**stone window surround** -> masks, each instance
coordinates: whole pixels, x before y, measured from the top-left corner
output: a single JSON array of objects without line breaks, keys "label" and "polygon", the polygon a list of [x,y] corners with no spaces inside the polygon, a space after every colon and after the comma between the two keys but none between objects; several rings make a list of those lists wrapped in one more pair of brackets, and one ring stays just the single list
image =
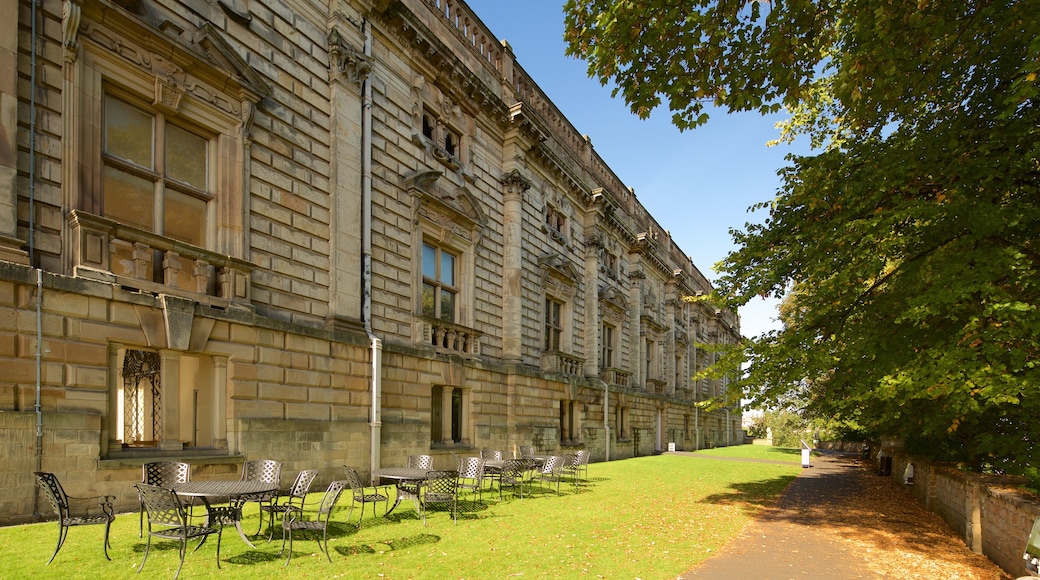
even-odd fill
[{"label": "stone window surround", "polygon": [[[92,22],[81,27],[78,59],[73,55],[66,64],[72,72],[66,75],[67,101],[65,123],[66,131],[71,137],[63,152],[66,156],[65,166],[72,168],[102,167],[102,112],[104,96],[110,92],[121,98],[129,97],[138,103],[152,103],[151,108],[181,124],[198,127],[210,141],[207,153],[211,170],[209,180],[214,198],[207,202],[206,246],[194,253],[214,253],[240,262],[245,252],[244,229],[244,161],[248,156],[247,134],[257,97],[225,94],[193,74],[210,65],[201,63],[199,67],[187,69],[149,50],[150,37],[121,38],[119,33]],[[99,171],[77,171],[65,173],[65,206],[81,213],[100,215],[101,176]],[[218,296],[229,301],[249,303],[248,279],[233,280],[233,289]],[[110,279],[104,272],[95,272],[93,267],[74,268],[72,274]],[[167,287],[166,291],[188,297],[200,294],[198,288]],[[76,267],[84,257],[71,255],[78,247],[71,245],[65,249],[70,264]],[[157,33],[154,42],[158,47],[169,41]],[[169,246],[185,244],[171,240]],[[120,277],[121,284],[129,282]]]}]

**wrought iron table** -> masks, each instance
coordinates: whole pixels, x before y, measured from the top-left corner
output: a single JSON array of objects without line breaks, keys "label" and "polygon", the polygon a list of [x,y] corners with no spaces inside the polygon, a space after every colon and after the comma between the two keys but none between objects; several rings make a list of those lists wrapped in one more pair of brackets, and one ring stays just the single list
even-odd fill
[{"label": "wrought iron table", "polygon": [[386,513],[387,514],[391,513],[401,502],[402,498],[402,492],[408,495],[413,495],[412,490],[402,490],[402,484],[414,483],[417,489],[419,484],[427,479],[427,475],[431,470],[427,469],[406,467],[388,467],[378,469],[374,471],[374,476],[381,479],[394,480],[396,484],[397,491],[394,503]]},{"label": "wrought iron table", "polygon": [[[255,548],[241,528],[242,506],[249,496],[277,491],[278,485],[273,483],[245,480],[212,480],[210,481],[192,481],[174,484],[170,487],[179,495],[184,496],[201,498],[207,509],[207,517],[211,523],[217,523],[224,524],[233,523],[243,541],[251,548]],[[210,503],[210,499],[221,499],[228,498],[230,507],[213,507]]]}]

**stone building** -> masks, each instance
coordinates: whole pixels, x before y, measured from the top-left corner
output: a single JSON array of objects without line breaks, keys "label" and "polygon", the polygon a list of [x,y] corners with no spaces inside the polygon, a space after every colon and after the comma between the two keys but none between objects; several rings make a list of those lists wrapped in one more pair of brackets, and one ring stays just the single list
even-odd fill
[{"label": "stone building", "polygon": [[723,381],[690,381],[713,355],[696,345],[739,340],[738,318],[682,299],[709,290],[709,283],[667,233],[653,217],[545,95],[511,53],[461,0],[45,0],[0,0],[17,17],[0,22],[0,445],[0,475],[11,491],[0,498],[0,516],[8,522],[28,520],[36,507],[32,470],[54,471],[72,489],[117,494],[121,508],[137,509],[132,488],[143,462],[169,456],[192,462],[194,479],[236,475],[244,458],[279,458],[287,483],[299,469],[318,467],[324,480],[336,478],[346,463],[366,473],[381,465],[403,464],[408,454],[431,453],[446,467],[455,453],[533,445],[544,451],[590,450],[594,461],[740,442],[740,413],[701,411],[694,403],[722,393]]}]

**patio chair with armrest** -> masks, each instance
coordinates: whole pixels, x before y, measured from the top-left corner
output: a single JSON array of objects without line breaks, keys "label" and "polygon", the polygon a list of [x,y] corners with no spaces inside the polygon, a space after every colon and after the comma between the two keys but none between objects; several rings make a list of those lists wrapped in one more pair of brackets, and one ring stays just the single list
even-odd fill
[{"label": "patio chair with armrest", "polygon": [[569,460],[567,456],[560,456],[554,455],[547,458],[545,462],[538,471],[536,477],[544,484],[542,485],[556,483],[556,493],[559,495],[560,482],[564,473],[564,467]]},{"label": "patio chair with armrest", "polygon": [[284,514],[288,511],[296,509],[302,509],[311,485],[318,474],[318,470],[301,470],[291,487],[283,493],[279,492],[267,505],[260,504],[261,521],[264,513],[268,513],[268,543],[273,539],[273,525],[275,514]]},{"label": "patio chair with armrest", "polygon": [[111,523],[115,520],[113,503],[115,496],[105,495],[89,497],[68,497],[55,474],[47,472],[33,472],[40,486],[58,516],[59,536],[56,547],[47,564],[53,561],[65,541],[70,527],[86,525],[105,525],[105,531],[103,548],[106,559],[111,560],[107,551],[110,545],[109,539]]},{"label": "patio chair with armrest", "polygon": [[149,555],[152,536],[179,542],[179,563],[174,579],[178,577],[184,562],[188,540],[196,538],[203,538],[195,549],[199,549],[209,535],[217,534],[216,566],[220,569],[220,549],[222,526],[216,525],[192,525],[187,510],[179,497],[173,490],[151,485],[138,483],[135,486],[141,499],[145,505],[148,521],[148,539],[142,561],[138,569],[138,574],[142,571]]},{"label": "patio chair with armrest", "polygon": [[483,481],[486,475],[490,475],[485,472],[485,463],[484,459],[477,457],[463,457],[459,459],[458,476],[458,487],[462,489],[467,489],[478,494],[478,500],[482,499],[482,495]]},{"label": "patio chair with armrest", "polygon": [[293,531],[320,531],[321,535],[318,541],[319,547],[325,554],[330,563],[332,562],[327,543],[329,522],[333,511],[344,489],[350,487],[345,480],[338,480],[330,483],[322,498],[317,510],[313,512],[304,509],[287,511],[283,517],[283,544],[279,556],[285,551],[286,535],[288,539],[289,554],[284,565],[287,567],[292,557]]},{"label": "patio chair with armrest", "polygon": [[357,471],[349,466],[345,465],[343,466],[346,476],[345,480],[351,489],[352,493],[352,501],[350,511],[347,516],[347,521],[349,522],[355,504],[361,503],[361,512],[357,525],[360,530],[363,519],[366,504],[373,504],[373,517],[376,516],[376,505],[381,502],[385,504],[385,508],[388,513],[389,509],[389,493],[380,493],[378,486],[371,488],[371,492],[367,491]]},{"label": "patio chair with armrest", "polygon": [[528,479],[528,474],[532,468],[532,464],[529,459],[519,458],[517,459],[508,459],[504,460],[498,481],[499,485],[500,499],[502,499],[502,487],[510,486],[515,496],[517,487],[519,489],[519,494],[522,501],[523,497],[523,488]]},{"label": "patio chair with armrest", "polygon": [[457,526],[458,471],[452,470],[435,470],[429,472],[426,480],[421,486],[420,504],[422,508],[423,523],[425,527],[427,519],[427,512],[431,504],[449,504],[453,521]]},{"label": "patio chair with armrest", "polygon": [[575,487],[579,486],[583,478],[587,481],[587,471],[590,454],[587,450],[582,449],[576,452],[573,456],[569,456],[570,459],[564,467],[564,475],[571,477]]},{"label": "patio chair with armrest", "polygon": [[[175,483],[185,483],[190,481],[190,464],[183,462],[150,462],[142,465],[142,478],[141,483],[165,488],[169,488]],[[139,537],[143,538],[143,531],[145,508],[143,499],[139,498],[140,502],[139,527]],[[188,508],[190,518],[196,503],[196,499],[181,497]]]},{"label": "patio chair with armrest", "polygon": [[[244,462],[240,480],[245,481],[255,481],[280,485],[281,462],[272,460],[250,460]],[[258,524],[256,535],[262,530],[264,506],[270,506],[278,491],[273,491],[243,496],[238,500],[241,508],[247,503],[258,503],[261,514]]]}]

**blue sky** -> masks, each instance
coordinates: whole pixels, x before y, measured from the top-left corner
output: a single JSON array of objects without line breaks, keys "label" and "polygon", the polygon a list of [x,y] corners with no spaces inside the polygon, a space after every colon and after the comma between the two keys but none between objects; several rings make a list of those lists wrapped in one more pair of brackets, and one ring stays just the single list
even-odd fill
[{"label": "blue sky", "polygon": [[[667,107],[655,111],[645,122],[631,113],[621,98],[611,98],[611,88],[587,77],[585,62],[564,55],[562,0],[526,0],[522,3],[503,0],[466,0],[469,6],[498,39],[508,40],[519,63],[579,131],[590,136],[594,148],[627,186],[634,188],[638,199],[709,279],[718,277],[712,267],[735,248],[728,230],[765,219],[764,212],[748,213],[749,206],[773,198],[781,182],[776,172],[786,165],[785,156],[790,152],[806,153],[807,144],[766,146],[766,142],[779,136],[774,124],[785,116],[764,117],[754,113],[728,115],[722,111],[715,112],[706,126],[682,133],[671,124]],[[756,299],[740,311],[743,335],[750,336],[777,327],[775,301]]]}]

